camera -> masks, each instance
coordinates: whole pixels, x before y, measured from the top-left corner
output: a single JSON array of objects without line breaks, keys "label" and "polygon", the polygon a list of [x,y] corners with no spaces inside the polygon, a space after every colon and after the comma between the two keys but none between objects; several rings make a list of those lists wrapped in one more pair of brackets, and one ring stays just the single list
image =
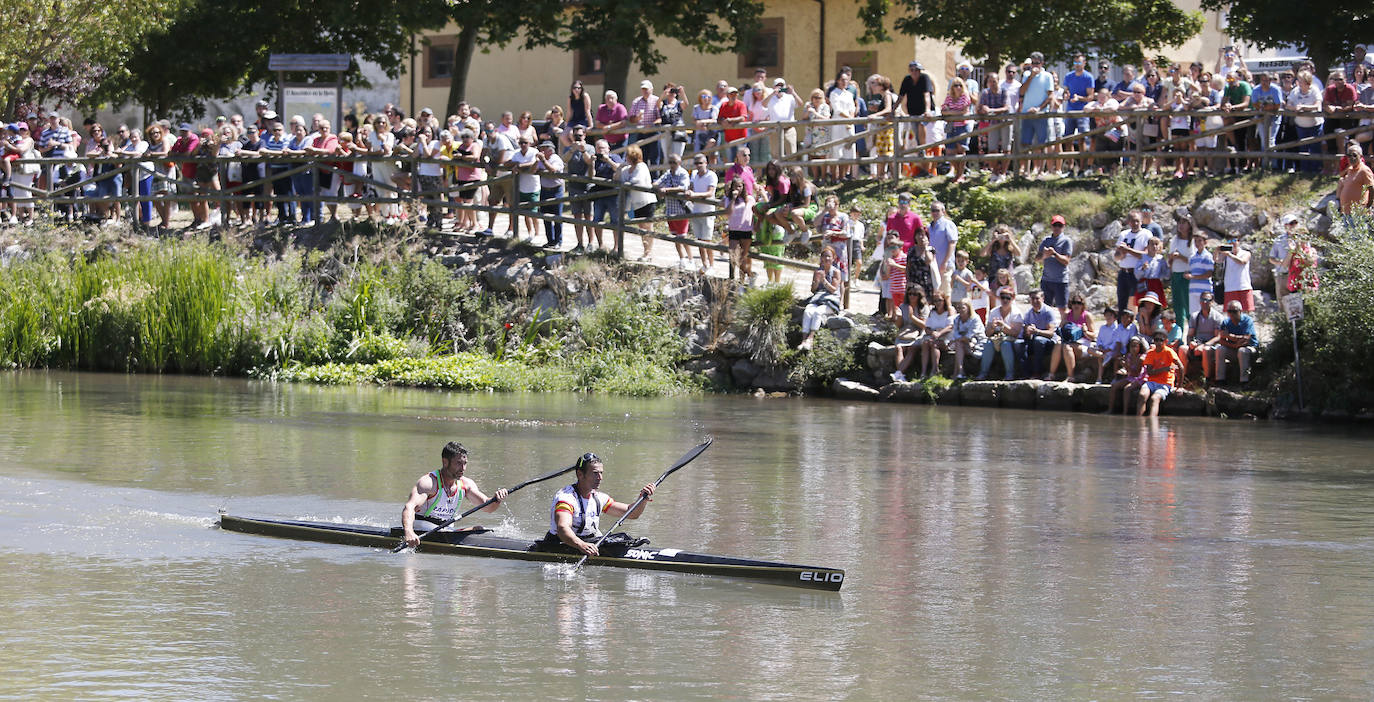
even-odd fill
[{"label": "camera", "polygon": [[1231,244],[1222,244],[1217,247],[1217,251],[1229,252],[1234,250],[1234,246]]}]

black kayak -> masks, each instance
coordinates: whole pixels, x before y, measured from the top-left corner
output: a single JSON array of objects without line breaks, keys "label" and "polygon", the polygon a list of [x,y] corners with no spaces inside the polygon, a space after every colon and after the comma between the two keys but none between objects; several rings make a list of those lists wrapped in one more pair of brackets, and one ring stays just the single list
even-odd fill
[{"label": "black kayak", "polygon": [[[845,576],[844,570],[687,552],[678,549],[628,548],[621,555],[601,555],[588,558],[587,563],[593,565],[731,577],[818,590],[839,591]],[[397,544],[401,537],[401,529],[349,524],[263,519],[220,514],[220,528],[230,531],[293,539],[389,549]],[[494,535],[485,530],[474,529],[465,531],[444,531],[425,538],[416,550],[423,553],[475,556],[542,562],[576,562],[581,554],[541,550],[541,542]]]}]

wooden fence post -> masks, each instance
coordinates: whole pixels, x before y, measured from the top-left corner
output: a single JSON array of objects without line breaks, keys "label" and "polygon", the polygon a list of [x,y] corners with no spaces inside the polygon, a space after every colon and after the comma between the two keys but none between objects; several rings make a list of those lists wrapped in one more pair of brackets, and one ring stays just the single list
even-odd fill
[{"label": "wooden fence post", "polygon": [[1022,124],[1020,113],[1009,113],[1010,123],[1013,128],[1011,134],[1011,156],[1009,168],[1012,178],[1020,174],[1022,162],[1019,158],[1023,150],[1021,140]]},{"label": "wooden fence post", "polygon": [[898,186],[901,176],[900,170],[901,168],[900,158],[904,151],[904,141],[900,136],[900,131],[899,126],[902,122],[896,117],[895,111],[891,113],[892,125],[892,130],[893,148],[890,163],[891,178],[894,189]]},{"label": "wooden fence post", "polygon": [[611,220],[614,224],[615,234],[615,249],[617,256],[623,259],[625,255],[624,250],[625,220],[625,188],[623,183],[617,182],[616,193],[616,209]]}]

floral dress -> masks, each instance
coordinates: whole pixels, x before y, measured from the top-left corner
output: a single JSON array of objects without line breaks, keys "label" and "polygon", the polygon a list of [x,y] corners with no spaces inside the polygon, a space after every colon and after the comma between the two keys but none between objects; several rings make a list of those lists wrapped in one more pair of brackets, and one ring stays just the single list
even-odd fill
[{"label": "floral dress", "polygon": [[830,140],[830,128],[822,121],[831,118],[831,111],[829,105],[822,101],[819,106],[808,102],[806,106],[808,125],[806,132],[807,147],[812,147]]},{"label": "floral dress", "polygon": [[[894,136],[891,126],[874,130],[873,138],[874,148],[877,154],[881,156],[891,156],[894,152]],[[886,93],[874,93],[867,97],[869,113],[872,114],[883,109],[885,105]]]}]

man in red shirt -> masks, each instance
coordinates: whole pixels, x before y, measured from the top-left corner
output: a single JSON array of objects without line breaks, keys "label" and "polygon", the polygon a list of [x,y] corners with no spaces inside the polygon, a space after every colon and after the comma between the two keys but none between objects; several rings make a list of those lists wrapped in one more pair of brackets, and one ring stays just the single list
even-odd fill
[{"label": "man in red shirt", "polygon": [[898,195],[898,209],[886,218],[885,231],[897,231],[903,243],[903,252],[909,250],[915,241],[915,235],[917,231],[926,231],[923,222],[919,214],[911,211],[912,196],[908,193],[904,192]]},{"label": "man in red shirt", "polygon": [[1143,416],[1146,410],[1147,399],[1149,400],[1151,417],[1157,417],[1160,403],[1169,395],[1173,388],[1175,377],[1175,369],[1182,373],[1183,367],[1176,353],[1167,344],[1167,335],[1160,330],[1153,333],[1153,347],[1145,355],[1143,361],[1143,370],[1147,380],[1141,385],[1138,404],[1138,415]]},{"label": "man in red shirt", "polygon": [[[1328,83],[1323,95],[1322,108],[1328,115],[1325,121],[1325,131],[1329,134],[1355,128],[1358,124],[1358,119],[1354,119],[1349,116],[1358,96],[1356,87],[1347,82],[1344,70],[1338,69],[1330,73]],[[1344,155],[1346,142],[1345,136],[1341,136],[1327,143],[1331,153]]]},{"label": "man in red shirt", "polygon": [[[748,120],[748,108],[739,97],[738,87],[732,86],[727,89],[729,99],[719,106],[718,121],[722,124],[736,127],[724,129],[724,137],[727,142],[733,142],[747,138],[747,129],[739,128],[740,124]],[[733,160],[737,151],[742,145],[729,146],[729,157]]]},{"label": "man in red shirt", "polygon": [[[199,138],[193,133],[191,123],[181,123],[179,127],[179,136],[169,150],[169,155],[179,155],[188,156],[195,152],[199,144]],[[195,162],[185,161],[178,164],[184,180],[190,181],[194,180]]]},{"label": "man in red shirt", "polygon": [[[614,131],[625,124],[628,118],[628,113],[624,105],[619,102],[618,95],[614,90],[606,90],[604,96],[604,102],[598,107],[595,117],[597,127],[605,132],[603,137],[613,149],[625,142],[628,135]],[[512,139],[513,146],[516,140]]]},{"label": "man in red shirt", "polygon": [[[338,138],[331,131],[331,123],[327,120],[321,119],[318,124],[318,133],[304,150],[309,154],[317,156],[327,156],[341,154]],[[320,196],[331,197],[337,195],[339,178],[331,171],[320,168],[317,172]],[[328,206],[331,218],[337,219],[337,203],[329,201]],[[339,167],[340,164],[331,162],[324,164]]]}]

